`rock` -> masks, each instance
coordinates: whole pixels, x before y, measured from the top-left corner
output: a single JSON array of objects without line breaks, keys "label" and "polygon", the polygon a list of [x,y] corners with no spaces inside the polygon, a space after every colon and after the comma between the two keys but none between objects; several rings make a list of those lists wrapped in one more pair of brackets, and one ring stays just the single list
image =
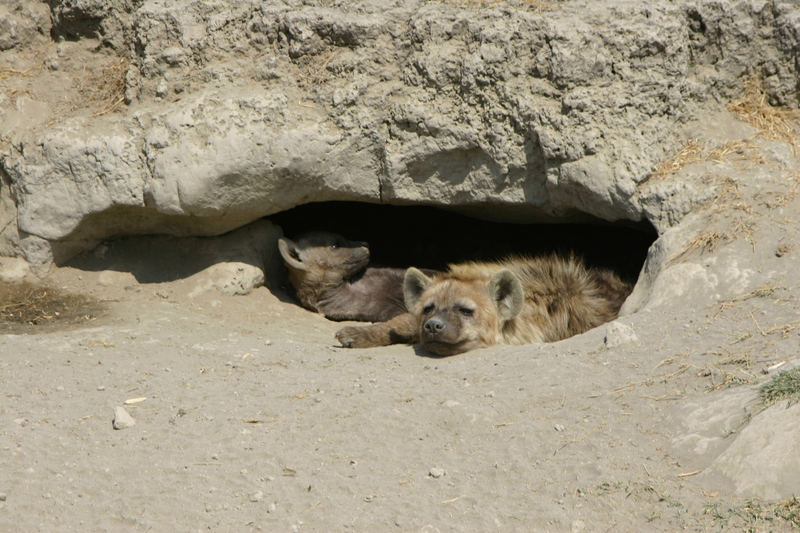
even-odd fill
[{"label": "rock", "polygon": [[[137,281],[144,283],[161,283],[185,278],[190,287],[190,296],[194,297],[208,290],[217,290],[226,294],[248,294],[256,287],[264,285],[267,272],[278,273],[283,267],[277,248],[277,240],[282,234],[280,229],[267,220],[260,220],[229,233],[214,237],[179,238],[159,236],[135,237],[100,245],[101,253],[83,253],[72,259],[73,265],[90,270],[104,269],[98,277],[98,283],[104,285],[128,286]],[[172,295],[164,288],[156,293],[161,297],[168,300]]]},{"label": "rock", "polygon": [[264,496],[264,492],[259,490],[252,494],[251,493],[250,500],[252,502],[259,502],[263,500]]},{"label": "rock", "polygon": [[35,2],[29,2],[25,0],[6,0],[0,7],[0,51],[26,46],[48,34],[50,30],[50,20],[49,11],[45,3]]},{"label": "rock", "polygon": [[[123,0],[52,1],[52,35],[72,40],[93,37],[130,60],[123,91],[130,104],[115,113],[61,120],[26,138],[12,131],[0,157],[0,202],[16,205],[17,217],[0,223],[0,253],[22,255],[32,263],[62,262],[112,236],[151,233],[191,236],[223,234],[265,216],[305,203],[338,200],[459,207],[480,206],[477,213],[519,221],[552,220],[590,215],[610,221],[647,219],[663,232],[686,215],[687,208],[708,195],[709,186],[668,182],[641,187],[657,164],[677,148],[676,127],[738,94],[743,74],[764,71],[771,101],[797,105],[795,57],[800,7],[787,2],[772,11],[739,1],[722,11],[711,0],[647,4],[600,1],[574,9],[530,10],[524,4],[482,9],[456,3],[407,2],[386,10],[380,3],[340,3],[335,9],[288,2],[266,8],[258,2],[213,3],[185,0],[164,3]],[[246,269],[220,290],[245,291],[257,272]],[[12,32],[18,11],[9,19],[0,15],[0,41]],[[26,9],[46,9],[46,4],[15,1]],[[38,15],[32,19],[49,36],[48,22]],[[356,82],[344,83],[344,72],[356,72]],[[298,70],[298,60],[320,68]]]},{"label": "rock", "polygon": [[632,327],[617,320],[606,325],[606,330],[603,341],[605,349],[614,348],[622,345],[638,343],[639,340],[637,335]]},{"label": "rock", "polygon": [[789,405],[784,400],[753,417],[735,436],[735,441],[712,463],[712,470],[720,473],[733,482],[736,494],[743,498],[757,498],[767,500],[779,500],[796,496],[800,477],[800,456],[797,452],[797,444],[800,440],[800,426],[796,423],[800,418],[800,403]]},{"label": "rock", "polygon": [[0,257],[0,282],[14,282],[23,280],[30,271],[28,263],[23,258]]},{"label": "rock", "polygon": [[430,469],[429,473],[429,477],[435,478],[439,478],[445,475],[446,475],[446,471],[443,469],[438,467],[434,467]]},{"label": "rock", "polygon": [[116,430],[126,429],[135,425],[136,423],[132,416],[122,407],[116,407],[114,411],[113,428]]}]

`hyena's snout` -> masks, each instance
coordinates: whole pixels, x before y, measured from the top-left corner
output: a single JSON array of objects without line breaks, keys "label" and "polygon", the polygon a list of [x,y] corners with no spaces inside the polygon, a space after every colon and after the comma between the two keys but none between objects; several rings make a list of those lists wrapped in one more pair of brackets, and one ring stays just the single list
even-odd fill
[{"label": "hyena's snout", "polygon": [[447,329],[447,325],[441,318],[437,317],[431,317],[423,324],[423,328],[426,334],[432,336],[436,336],[440,335]]}]

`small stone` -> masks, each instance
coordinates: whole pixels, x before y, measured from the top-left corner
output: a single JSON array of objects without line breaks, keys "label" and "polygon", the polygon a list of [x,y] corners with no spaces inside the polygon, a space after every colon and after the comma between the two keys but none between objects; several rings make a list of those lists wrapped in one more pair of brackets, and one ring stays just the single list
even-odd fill
[{"label": "small stone", "polygon": [[250,501],[253,502],[258,502],[262,501],[264,497],[264,493],[261,491],[257,491],[250,496]]},{"label": "small stone", "polygon": [[96,390],[99,391],[105,391],[105,386],[101,385],[100,385],[98,386],[97,386]]},{"label": "small stone", "polygon": [[612,348],[627,344],[638,343],[639,339],[633,328],[631,326],[618,322],[612,322],[606,326],[606,332],[603,343],[606,348]]},{"label": "small stone", "polygon": [[3,492],[0,492],[0,502],[5,502],[7,499],[7,494]]},{"label": "small stone", "polygon": [[272,341],[268,339],[266,339],[265,341],[264,339],[264,343],[267,347],[268,346],[272,345]]},{"label": "small stone", "polygon": [[158,84],[156,88],[156,96],[160,98],[162,98],[166,96],[168,91],[168,87],[166,82],[162,79]]},{"label": "small stone", "polygon": [[30,270],[29,265],[25,260],[20,258],[0,257],[0,281],[5,282],[11,282],[23,280]]},{"label": "small stone", "polygon": [[271,502],[267,508],[267,512],[269,513],[273,513],[277,510],[277,506],[276,503],[273,502],[272,504]]},{"label": "small stone", "polygon": [[437,479],[445,475],[446,475],[446,471],[444,469],[437,467],[432,467],[429,472],[429,476],[433,478],[437,478]]},{"label": "small stone", "polygon": [[133,426],[136,422],[126,410],[122,407],[116,407],[114,412],[113,429],[118,430],[125,429]]},{"label": "small stone", "polygon": [[559,432],[563,432],[566,429],[564,425],[560,424],[555,424],[554,427],[555,431]]},{"label": "small stone", "polygon": [[25,427],[28,423],[28,419],[24,418],[17,418],[13,421],[17,424],[22,427]]},{"label": "small stone", "polygon": [[573,521],[571,525],[571,533],[580,533],[586,530],[586,525],[585,521],[581,519],[576,519],[578,520]]}]

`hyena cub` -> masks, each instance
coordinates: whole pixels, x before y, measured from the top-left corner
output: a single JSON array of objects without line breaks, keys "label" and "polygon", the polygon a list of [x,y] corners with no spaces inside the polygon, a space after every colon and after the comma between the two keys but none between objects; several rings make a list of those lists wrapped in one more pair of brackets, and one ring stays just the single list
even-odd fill
[{"label": "hyena cub", "polygon": [[[369,267],[370,254],[367,243],[348,240],[337,234],[326,232],[311,232],[294,241],[287,238],[279,239],[278,248],[288,269],[290,280],[302,305],[333,320],[350,320],[374,322],[389,321],[399,315],[407,314],[403,294],[403,282],[405,269],[377,267]],[[396,342],[408,342],[414,329],[413,325],[405,328],[406,336],[395,336]]]},{"label": "hyena cub", "polygon": [[[533,258],[514,257],[495,262],[474,262],[452,265],[447,273],[431,277],[413,268],[409,268],[404,278],[404,299],[416,332],[411,336],[433,354],[450,355],[497,344],[520,344],[557,341],[585,331],[614,319],[631,288],[610,271],[587,268],[581,260],[553,255]],[[377,324],[360,328],[343,339],[337,335],[344,346],[366,347],[386,338],[389,325]]]}]

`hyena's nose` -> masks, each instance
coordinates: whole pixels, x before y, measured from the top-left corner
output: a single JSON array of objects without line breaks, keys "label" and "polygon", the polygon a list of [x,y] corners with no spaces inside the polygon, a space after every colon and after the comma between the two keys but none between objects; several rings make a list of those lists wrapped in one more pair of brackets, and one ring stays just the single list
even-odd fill
[{"label": "hyena's nose", "polygon": [[441,319],[436,317],[432,317],[425,322],[424,327],[425,331],[431,334],[438,334],[446,329],[446,325]]}]

